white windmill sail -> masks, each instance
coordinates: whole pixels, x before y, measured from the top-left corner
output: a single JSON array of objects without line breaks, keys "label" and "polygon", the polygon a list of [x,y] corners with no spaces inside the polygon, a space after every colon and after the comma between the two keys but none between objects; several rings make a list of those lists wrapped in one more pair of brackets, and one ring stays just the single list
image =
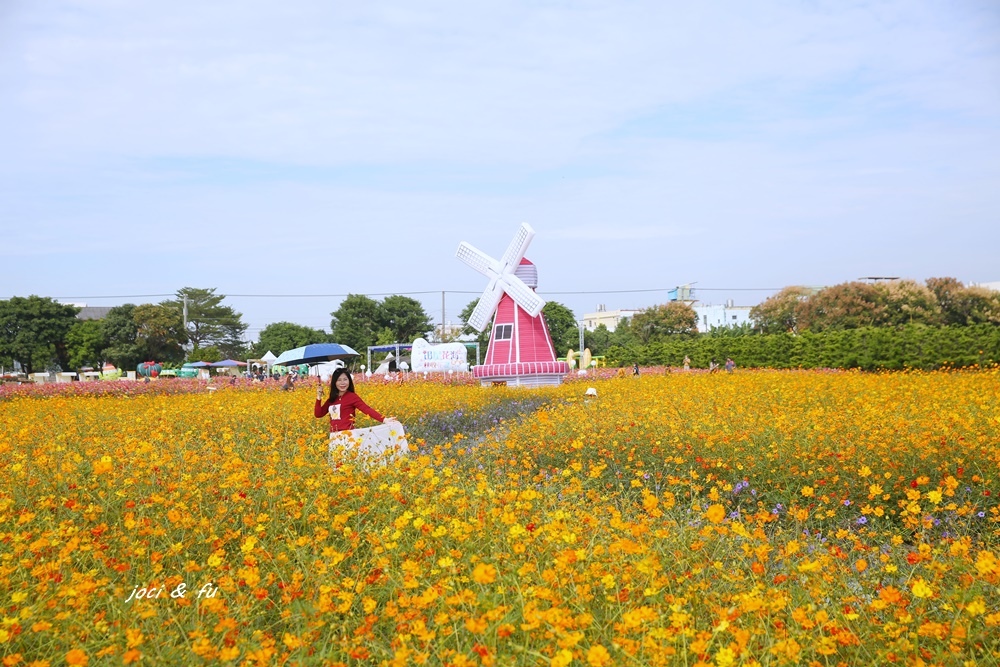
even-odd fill
[{"label": "white windmill sail", "polygon": [[545,302],[514,273],[520,263],[535,232],[528,224],[523,222],[499,262],[466,242],[461,242],[456,254],[459,259],[489,278],[489,282],[469,320],[468,324],[481,332],[487,328],[504,293],[508,294],[519,306],[534,318],[540,313]]}]

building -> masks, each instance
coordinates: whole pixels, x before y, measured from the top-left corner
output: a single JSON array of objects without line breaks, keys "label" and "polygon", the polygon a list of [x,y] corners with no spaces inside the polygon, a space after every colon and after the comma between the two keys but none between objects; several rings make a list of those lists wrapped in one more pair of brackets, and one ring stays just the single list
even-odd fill
[{"label": "building", "polygon": [[[704,333],[718,327],[735,327],[750,323],[750,306],[735,306],[731,300],[721,305],[700,305],[696,302],[688,303],[698,316],[697,325],[698,331]],[[610,311],[606,310],[604,305],[599,305],[597,312],[585,314],[583,319],[585,329],[592,330],[601,324],[605,325],[609,331],[613,331],[621,321],[630,318],[642,310],[634,309],[621,309]]]},{"label": "building", "polygon": [[584,328],[591,331],[603,323],[610,332],[614,332],[618,324],[624,319],[628,319],[640,311],[636,309],[619,309],[611,311],[606,310],[605,304],[600,304],[596,312],[588,313],[583,315]]},{"label": "building", "polygon": [[105,318],[113,307],[97,306],[89,306],[85,303],[63,303],[63,305],[69,305],[79,308],[80,310],[76,317],[81,320],[100,320]]},{"label": "building", "polygon": [[722,305],[696,305],[692,306],[698,316],[697,328],[699,332],[705,333],[719,327],[735,327],[750,323],[750,306],[735,306],[731,300]]}]

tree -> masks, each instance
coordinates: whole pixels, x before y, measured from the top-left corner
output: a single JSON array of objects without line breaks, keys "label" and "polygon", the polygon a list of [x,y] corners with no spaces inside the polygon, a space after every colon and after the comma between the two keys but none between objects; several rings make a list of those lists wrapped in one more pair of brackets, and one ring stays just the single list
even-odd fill
[{"label": "tree", "polygon": [[592,355],[598,356],[604,354],[610,345],[612,334],[607,328],[605,324],[601,323],[596,326],[592,331],[585,331],[585,347],[591,350]]},{"label": "tree", "polygon": [[211,363],[220,361],[224,358],[218,347],[214,346],[208,346],[206,347],[196,347],[192,349],[187,358],[190,362],[203,361]]},{"label": "tree", "polygon": [[554,345],[556,356],[565,356],[568,350],[579,346],[579,330],[577,321],[573,312],[563,304],[549,300],[542,309],[543,315]]},{"label": "tree", "polygon": [[144,304],[134,308],[132,315],[136,328],[136,342],[138,350],[146,360],[154,360],[164,362],[182,362],[185,354],[183,346],[187,340],[181,315],[174,309],[160,305]]},{"label": "tree", "polygon": [[184,360],[183,345],[187,340],[180,314],[173,307],[150,304],[125,304],[112,308],[101,322],[101,332],[107,343],[102,356],[120,369],[131,370],[144,361],[179,362]]},{"label": "tree", "polygon": [[962,295],[965,289],[964,285],[956,279],[951,277],[929,278],[925,283],[929,290],[933,293],[942,312],[942,320],[944,325],[965,325],[967,318],[967,313],[963,312]]},{"label": "tree", "polygon": [[339,343],[348,345],[361,353],[370,345],[410,342],[416,338],[427,334],[433,327],[421,304],[412,298],[399,295],[392,295],[379,302],[364,295],[350,294],[341,304],[337,311],[331,313],[332,339]]},{"label": "tree", "polygon": [[138,342],[138,327],[133,316],[136,306],[132,304],[126,304],[112,308],[101,322],[102,333],[108,345],[103,352],[104,358],[120,369],[134,369],[138,363],[145,361],[144,352]]},{"label": "tree", "polygon": [[947,277],[945,278],[931,278],[926,281],[927,288],[934,294],[941,311],[942,324],[964,326],[981,323],[1000,323],[1000,294],[983,288],[968,288],[955,278]]},{"label": "tree", "polygon": [[70,369],[78,369],[88,366],[100,370],[104,360],[104,350],[108,344],[103,328],[101,320],[77,320],[70,329],[66,338]]},{"label": "tree", "polygon": [[78,308],[56,302],[51,298],[32,295],[26,298],[16,297],[0,302],[0,356],[8,357],[19,363],[26,373],[32,373],[55,362],[67,370],[70,366],[66,338],[75,321]]},{"label": "tree", "polygon": [[797,322],[800,330],[818,331],[852,329],[867,326],[881,326],[887,323],[887,297],[885,291],[872,284],[855,281],[826,287],[799,304],[796,313]]},{"label": "tree", "polygon": [[324,331],[288,322],[279,322],[269,324],[262,330],[258,338],[258,342],[253,347],[252,355],[258,358],[270,350],[275,354],[280,354],[285,351],[311,344],[330,342],[330,336]]},{"label": "tree", "polygon": [[791,286],[784,288],[750,310],[750,317],[757,331],[761,333],[780,333],[797,331],[797,314],[800,303],[807,299],[811,291],[807,288],[799,286]]},{"label": "tree", "polygon": [[391,330],[394,336],[394,340],[389,342],[412,342],[415,338],[424,336],[434,328],[420,301],[401,295],[392,295],[384,298],[381,304],[382,326]]},{"label": "tree", "polygon": [[196,347],[217,346],[222,353],[233,357],[241,356],[245,347],[243,339],[248,326],[242,322],[242,314],[230,307],[222,305],[225,295],[215,295],[216,288],[203,289],[187,287],[177,291],[177,298],[163,301],[160,305],[173,309],[183,318],[186,297],[187,304],[187,339]]},{"label": "tree", "polygon": [[655,306],[637,313],[632,317],[627,328],[642,344],[659,341],[671,336],[682,335],[691,335],[696,333],[697,315],[691,306],[683,302],[673,301],[668,303]]},{"label": "tree", "polygon": [[350,346],[360,353],[364,354],[368,347],[375,344],[378,332],[383,328],[379,302],[366,296],[358,294],[349,294],[341,303],[337,310],[331,313],[331,324],[332,338],[338,343]]},{"label": "tree", "polygon": [[937,325],[942,323],[942,311],[933,292],[928,288],[911,280],[900,280],[876,285],[884,292],[886,305],[885,324],[900,326],[906,324],[918,324]]}]

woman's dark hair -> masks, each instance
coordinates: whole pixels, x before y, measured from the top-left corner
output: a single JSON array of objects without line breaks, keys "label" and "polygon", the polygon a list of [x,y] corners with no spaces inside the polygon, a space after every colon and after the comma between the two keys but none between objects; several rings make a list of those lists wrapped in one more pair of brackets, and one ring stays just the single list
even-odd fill
[{"label": "woman's dark hair", "polygon": [[339,397],[336,385],[338,379],[343,375],[347,375],[349,381],[349,385],[347,391],[354,394],[355,390],[352,377],[346,368],[339,368],[334,371],[331,380],[331,387],[329,399],[331,401],[335,400]]}]

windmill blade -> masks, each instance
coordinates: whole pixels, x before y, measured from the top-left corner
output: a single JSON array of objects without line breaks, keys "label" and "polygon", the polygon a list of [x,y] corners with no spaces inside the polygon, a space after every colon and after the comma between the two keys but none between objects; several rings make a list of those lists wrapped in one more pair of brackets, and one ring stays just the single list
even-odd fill
[{"label": "windmill blade", "polygon": [[502,278],[503,284],[503,290],[524,310],[533,317],[536,317],[541,311],[546,302],[519,278],[511,274],[505,274]]},{"label": "windmill blade", "polygon": [[522,223],[514,238],[503,255],[499,263],[500,271],[512,273],[517,267],[523,257],[530,242],[535,234],[535,232],[531,226],[526,223]]},{"label": "windmill blade", "polygon": [[465,242],[461,242],[456,253],[457,258],[481,273],[493,278],[500,273],[500,266],[498,262],[473,246]]},{"label": "windmill blade", "polygon": [[497,281],[491,281],[486,290],[480,298],[478,303],[468,321],[468,324],[480,332],[484,331],[490,324],[494,313],[504,293],[504,287]]}]

